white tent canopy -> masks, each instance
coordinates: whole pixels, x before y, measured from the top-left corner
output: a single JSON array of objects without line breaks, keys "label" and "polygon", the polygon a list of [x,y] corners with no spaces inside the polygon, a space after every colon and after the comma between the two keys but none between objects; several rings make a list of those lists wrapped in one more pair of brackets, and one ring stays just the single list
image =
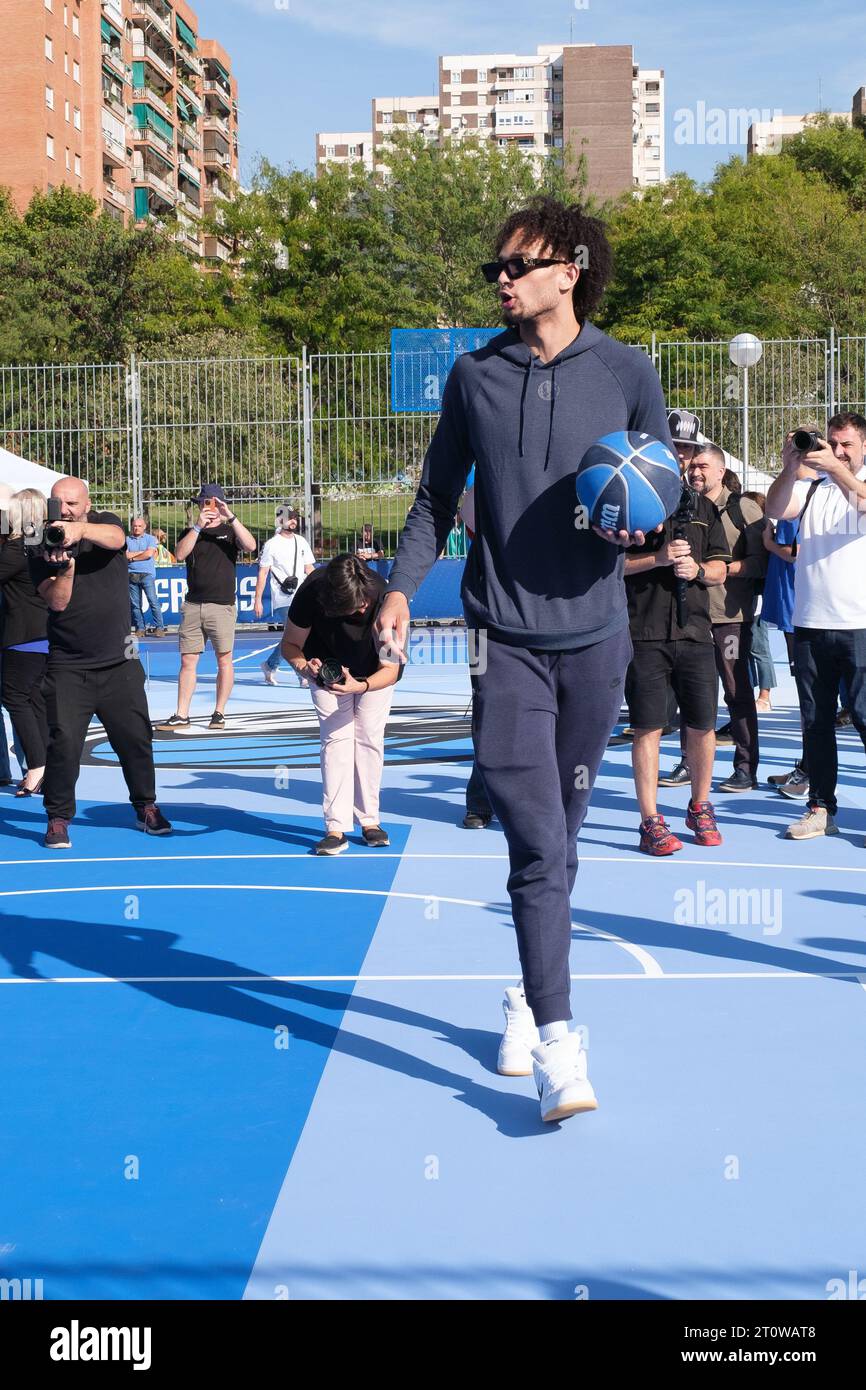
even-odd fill
[{"label": "white tent canopy", "polygon": [[17,490],[28,487],[36,488],[48,496],[54,483],[63,475],[41,465],[30,462],[0,447],[0,483],[5,483]]}]

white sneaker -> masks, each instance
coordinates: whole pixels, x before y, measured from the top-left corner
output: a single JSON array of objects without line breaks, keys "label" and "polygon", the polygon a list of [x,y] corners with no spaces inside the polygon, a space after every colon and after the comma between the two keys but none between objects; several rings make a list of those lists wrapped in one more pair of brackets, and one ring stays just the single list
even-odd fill
[{"label": "white sneaker", "polygon": [[577,1033],[569,1033],[566,1037],[538,1045],[532,1052],[534,1076],[541,1104],[541,1119],[546,1122],[558,1122],[578,1113],[597,1109],[597,1100],[587,1076],[587,1057]]},{"label": "white sneaker", "polygon": [[799,840],[817,837],[823,835],[834,835],[839,833],[838,828],[832,815],[825,808],[809,806],[800,820],[787,827],[786,837]]},{"label": "white sneaker", "polygon": [[500,1044],[497,1068],[499,1074],[507,1076],[530,1076],[533,1070],[532,1049],[539,1045],[539,1037],[532,1012],[528,1005],[522,987],[506,988],[503,1006],[506,1022],[505,1031]]},{"label": "white sneaker", "polygon": [[261,664],[261,668],[265,681],[268,685],[277,686],[278,682],[276,674],[276,671],[269,667],[267,661]]}]

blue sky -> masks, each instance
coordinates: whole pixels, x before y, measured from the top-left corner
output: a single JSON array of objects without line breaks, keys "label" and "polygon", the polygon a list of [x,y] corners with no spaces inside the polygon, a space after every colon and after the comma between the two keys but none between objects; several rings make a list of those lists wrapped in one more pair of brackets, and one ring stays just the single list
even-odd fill
[{"label": "blue sky", "polygon": [[569,41],[571,20],[575,42],[631,43],[642,67],[664,67],[667,81],[667,171],[681,169],[700,180],[710,178],[716,163],[745,148],[706,143],[676,144],[673,138],[677,111],[705,107],[748,108],[797,114],[817,108],[819,77],[825,109],[849,110],[853,91],[866,83],[866,7],[861,0],[727,0],[723,3],[694,0],[591,0],[580,10],[566,0],[333,0],[280,0],[195,0],[202,34],[219,39],[230,51],[240,86],[242,177],[246,180],[259,153],[281,165],[312,166],[315,131],[369,129],[371,96],[434,93],[437,89],[437,59],[440,52],[534,51],[538,43]]}]

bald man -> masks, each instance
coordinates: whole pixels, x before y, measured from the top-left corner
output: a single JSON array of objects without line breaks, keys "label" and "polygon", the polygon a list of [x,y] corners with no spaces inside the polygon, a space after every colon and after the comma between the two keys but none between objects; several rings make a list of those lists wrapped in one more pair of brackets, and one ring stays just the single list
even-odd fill
[{"label": "bald man", "polygon": [[70,848],[68,827],[75,814],[75,791],[86,734],[92,717],[99,719],[118,758],[137,816],[136,827],[147,834],[166,835],[172,828],[156,806],[151,724],[144,687],[144,673],[129,628],[128,566],[124,526],[115,514],[93,512],[86,484],[80,478],[66,477],[55,483],[51,495],[60,505],[65,546],[30,559],[32,580],[50,609],[48,628],[49,654],[44,687],[49,724],[49,738],[44,785],[44,801],[48,822],[44,845],[51,849]]}]

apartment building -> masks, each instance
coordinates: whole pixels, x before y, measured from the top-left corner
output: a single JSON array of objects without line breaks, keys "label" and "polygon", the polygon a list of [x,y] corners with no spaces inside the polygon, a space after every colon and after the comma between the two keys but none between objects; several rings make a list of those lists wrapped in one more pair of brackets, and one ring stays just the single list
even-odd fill
[{"label": "apartment building", "polygon": [[65,185],[91,194],[107,214],[125,222],[168,221],[185,250],[216,262],[229,258],[230,244],[219,235],[203,239],[200,224],[203,213],[214,213],[238,173],[237,88],[228,54],[215,41],[201,39],[197,14],[182,0],[4,0],[4,51],[9,79],[0,90],[0,184],[9,187],[17,205],[25,208],[34,192]]},{"label": "apartment building", "polygon": [[373,136],[371,130],[357,132],[316,132],[316,160],[317,168],[338,164],[347,165],[361,162],[366,170],[372,170],[374,166],[373,151]]},{"label": "apartment building", "polygon": [[440,137],[440,112],[438,96],[423,95],[411,97],[373,97],[372,102],[372,133],[375,161],[377,153],[395,131],[405,131],[411,133],[421,132],[429,143],[437,143]]},{"label": "apartment building", "polygon": [[[764,154],[776,154],[782,149],[784,141],[802,132],[815,117],[807,113],[799,116],[778,115],[770,119],[753,121],[749,126],[747,140],[747,157]],[[831,119],[842,119],[851,125],[853,116],[858,113],[858,94],[855,94],[852,112],[840,113],[827,113]]]},{"label": "apartment building", "polygon": [[495,140],[502,149],[512,143],[528,154],[543,157],[552,150],[570,148],[573,161],[585,155],[589,191],[602,198],[612,197],[634,187],[664,181],[664,70],[643,70],[634,63],[632,47],[627,45],[539,45],[534,54],[502,53],[442,55],[439,68],[441,126],[443,134],[481,136]]}]

